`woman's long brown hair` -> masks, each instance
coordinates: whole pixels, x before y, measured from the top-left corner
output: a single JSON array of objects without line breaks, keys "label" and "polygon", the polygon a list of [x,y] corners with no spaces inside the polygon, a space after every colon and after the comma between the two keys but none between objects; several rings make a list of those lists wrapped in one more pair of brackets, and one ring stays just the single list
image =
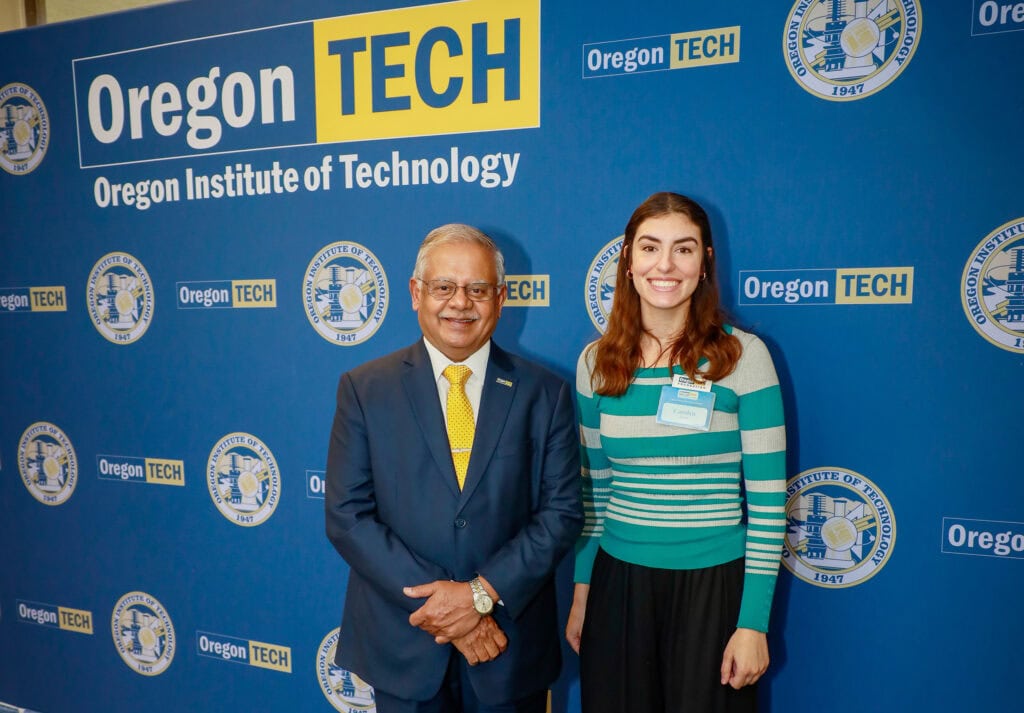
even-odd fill
[{"label": "woman's long brown hair", "polygon": [[692,296],[684,329],[672,345],[670,352],[670,364],[679,364],[692,380],[697,378],[697,367],[701,357],[708,360],[707,368],[701,372],[702,378],[717,381],[731,373],[740,357],[742,349],[738,339],[724,331],[726,316],[720,305],[714,255],[709,219],[703,208],[690,198],[670,192],[660,192],[652,195],[636,208],[625,229],[623,245],[618,264],[613,304],[606,331],[594,346],[594,370],[591,384],[598,394],[615,397],[624,393],[633,379],[634,372],[642,363],[641,337],[645,331],[642,323],[640,299],[629,274],[632,253],[638,228],[646,220],[672,214],[680,214],[690,219],[700,230],[703,245],[702,258],[704,275]]}]

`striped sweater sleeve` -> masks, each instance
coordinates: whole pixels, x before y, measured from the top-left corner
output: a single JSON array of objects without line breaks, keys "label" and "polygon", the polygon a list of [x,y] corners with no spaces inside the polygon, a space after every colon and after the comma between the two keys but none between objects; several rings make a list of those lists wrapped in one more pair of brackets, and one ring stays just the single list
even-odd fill
[{"label": "striped sweater sleeve", "polygon": [[786,442],[782,398],[777,376],[770,354],[762,341],[753,335],[737,334],[743,342],[743,355],[732,378],[738,398],[738,419],[742,451],[742,474],[746,497],[747,525],[745,557],[746,561],[743,596],[737,626],[767,632],[770,612],[782,551],[785,529]]},{"label": "striped sweater sleeve", "polygon": [[593,363],[593,353],[588,346],[581,354],[577,363],[576,380],[581,451],[582,495],[585,521],[581,535],[576,546],[575,572],[574,581],[580,583],[589,583],[593,564],[604,527],[605,510],[610,496],[611,472],[610,464],[602,450],[600,438],[600,414],[598,408],[600,396],[594,393],[591,382]]}]

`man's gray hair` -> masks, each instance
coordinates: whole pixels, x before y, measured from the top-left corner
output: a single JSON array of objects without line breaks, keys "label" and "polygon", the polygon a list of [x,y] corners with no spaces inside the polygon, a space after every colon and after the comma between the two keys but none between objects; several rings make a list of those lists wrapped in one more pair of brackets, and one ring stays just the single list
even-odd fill
[{"label": "man's gray hair", "polygon": [[421,244],[416,260],[412,277],[416,279],[422,279],[426,262],[430,252],[437,246],[462,243],[477,244],[487,249],[494,255],[495,271],[497,278],[497,285],[501,286],[505,280],[505,272],[504,257],[497,245],[491,238],[477,228],[463,224],[453,223],[440,226],[432,230],[425,238]]}]

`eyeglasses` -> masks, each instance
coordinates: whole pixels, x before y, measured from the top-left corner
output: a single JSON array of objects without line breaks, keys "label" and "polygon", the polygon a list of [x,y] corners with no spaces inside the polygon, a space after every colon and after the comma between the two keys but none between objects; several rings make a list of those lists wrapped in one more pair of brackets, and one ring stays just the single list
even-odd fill
[{"label": "eyeglasses", "polygon": [[465,285],[459,285],[449,280],[439,279],[426,281],[417,278],[420,283],[425,285],[430,296],[436,299],[444,301],[453,298],[460,288],[464,290],[466,295],[471,301],[478,302],[491,301],[496,295],[500,286],[484,282],[476,282]]}]

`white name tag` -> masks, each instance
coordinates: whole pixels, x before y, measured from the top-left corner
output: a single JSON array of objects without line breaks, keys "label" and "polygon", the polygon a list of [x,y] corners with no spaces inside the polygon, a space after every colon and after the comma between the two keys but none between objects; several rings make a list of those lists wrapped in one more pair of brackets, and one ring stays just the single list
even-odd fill
[{"label": "white name tag", "polygon": [[710,427],[714,404],[716,395],[709,391],[701,391],[667,385],[663,386],[656,419],[658,423],[668,425],[695,430],[708,431]]}]

